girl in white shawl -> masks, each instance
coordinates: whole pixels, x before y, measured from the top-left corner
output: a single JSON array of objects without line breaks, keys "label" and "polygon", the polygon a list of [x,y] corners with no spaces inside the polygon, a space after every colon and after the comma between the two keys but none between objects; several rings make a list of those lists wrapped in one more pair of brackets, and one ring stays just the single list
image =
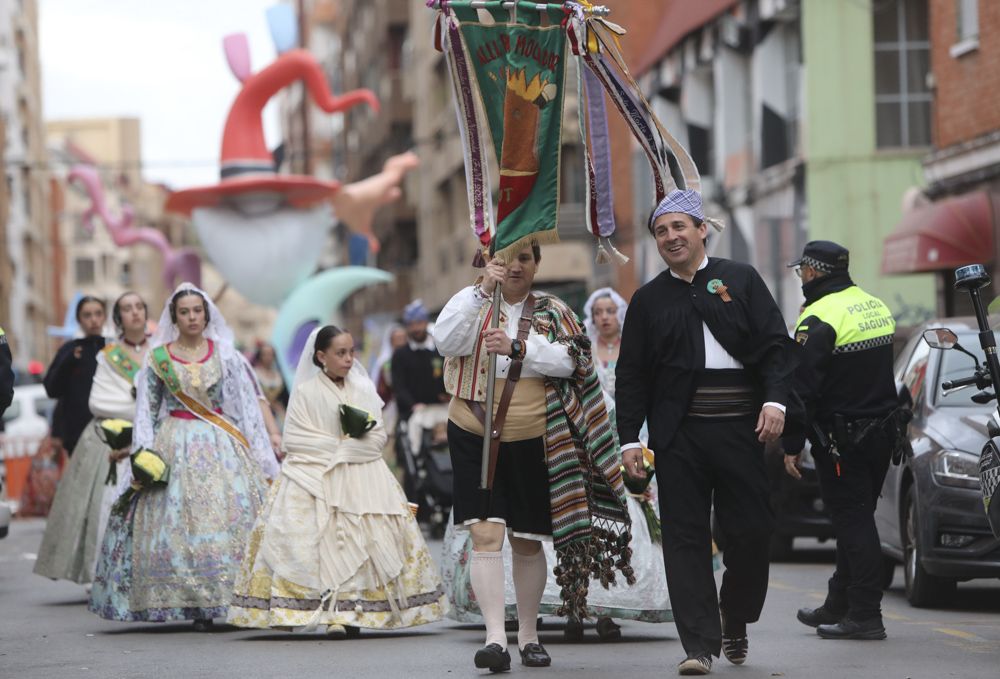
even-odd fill
[{"label": "girl in white shawl", "polygon": [[[349,333],[328,325],[312,334],[298,368],[285,424],[284,445],[287,455],[268,503],[251,536],[230,609],[229,622],[242,627],[292,629],[324,625],[330,637],[354,636],[359,628],[394,629],[441,620],[447,605],[437,572],[402,490],[381,456],[387,438],[381,417],[382,402],[361,364],[354,360],[354,341]],[[348,405],[369,415],[367,432],[343,425],[342,410]]]},{"label": "girl in white shawl", "polygon": [[[262,418],[262,396],[249,363],[235,350],[232,334],[218,309],[203,291],[186,282],[175,291],[162,315],[144,367],[137,377],[137,399],[132,450],[154,450],[171,469],[165,486],[145,489],[134,495],[126,513],[113,513],[108,525],[91,596],[90,610],[109,620],[157,622],[192,619],[198,631],[210,629],[213,618],[226,616],[234,580],[254,521],[264,503],[268,479],[277,475],[278,465]],[[130,467],[120,478],[120,489],[131,483]]]}]

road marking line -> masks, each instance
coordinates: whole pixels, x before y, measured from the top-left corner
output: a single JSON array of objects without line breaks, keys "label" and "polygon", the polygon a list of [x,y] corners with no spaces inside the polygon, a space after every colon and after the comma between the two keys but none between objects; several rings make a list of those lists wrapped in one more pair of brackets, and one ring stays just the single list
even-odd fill
[{"label": "road marking line", "polygon": [[889,612],[883,611],[883,617],[890,620],[904,622],[912,620],[906,616]]},{"label": "road marking line", "polygon": [[986,640],[972,633],[950,628],[937,627],[933,630],[948,635],[956,637],[969,641],[985,642]]}]

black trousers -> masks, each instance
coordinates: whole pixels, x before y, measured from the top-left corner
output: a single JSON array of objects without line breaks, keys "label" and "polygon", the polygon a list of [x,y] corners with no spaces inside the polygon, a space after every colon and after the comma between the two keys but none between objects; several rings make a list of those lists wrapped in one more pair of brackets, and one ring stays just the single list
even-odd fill
[{"label": "black trousers", "polygon": [[[683,647],[689,655],[711,654],[718,656],[721,650],[720,608],[731,621],[749,623],[758,621],[766,596],[769,572],[769,540],[774,524],[770,503],[763,444],[757,441],[755,416],[735,419],[685,419],[669,449],[655,458],[666,572],[673,614]],[[710,514],[713,500],[718,521],[726,542],[723,557],[725,568],[721,590],[717,596],[712,560],[712,540]]]},{"label": "black trousers", "polygon": [[882,558],[879,538],[874,518],[874,513],[891,458],[889,441],[880,429],[868,436],[864,442],[853,450],[841,452],[840,475],[837,475],[833,456],[826,450],[815,446],[813,450],[823,500],[831,513],[837,540],[836,569],[828,584],[828,594],[824,607],[836,613],[846,613],[856,621],[880,618]]}]

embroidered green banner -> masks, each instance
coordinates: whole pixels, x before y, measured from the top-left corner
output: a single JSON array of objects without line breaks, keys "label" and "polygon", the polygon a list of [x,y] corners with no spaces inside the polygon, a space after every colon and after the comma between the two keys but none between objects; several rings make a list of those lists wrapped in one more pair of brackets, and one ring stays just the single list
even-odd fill
[{"label": "embroidered green banner", "polygon": [[470,83],[460,83],[479,97],[488,127],[479,134],[489,134],[499,163],[500,174],[495,233],[491,247],[496,255],[508,260],[533,241],[543,244],[557,241],[563,109],[565,96],[566,32],[560,23],[565,17],[561,7],[542,13],[534,9],[519,9],[515,21],[511,21],[511,14],[497,2],[488,9],[472,9],[467,3],[453,2],[448,5],[459,22]]}]

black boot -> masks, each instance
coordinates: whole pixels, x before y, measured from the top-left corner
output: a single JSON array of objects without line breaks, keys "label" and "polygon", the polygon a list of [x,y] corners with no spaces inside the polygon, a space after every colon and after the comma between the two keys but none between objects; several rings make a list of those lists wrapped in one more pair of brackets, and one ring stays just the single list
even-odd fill
[{"label": "black boot", "polygon": [[875,640],[882,640],[886,638],[886,632],[880,617],[873,618],[861,621],[846,617],[836,624],[817,626],[817,633],[821,638],[830,639]]},{"label": "black boot", "polygon": [[508,650],[495,643],[492,643],[477,651],[475,655],[474,662],[476,667],[482,669],[489,669],[492,673],[510,671],[511,657]]},{"label": "black boot", "polygon": [[799,609],[796,616],[799,621],[806,625],[814,628],[823,625],[833,625],[841,621],[845,615],[844,613],[838,613],[831,610],[824,605],[817,608],[803,608]]},{"label": "black boot", "polygon": [[621,631],[621,627],[617,624],[609,617],[599,617],[596,626],[596,630],[601,641],[616,641],[620,640],[622,636]]}]

